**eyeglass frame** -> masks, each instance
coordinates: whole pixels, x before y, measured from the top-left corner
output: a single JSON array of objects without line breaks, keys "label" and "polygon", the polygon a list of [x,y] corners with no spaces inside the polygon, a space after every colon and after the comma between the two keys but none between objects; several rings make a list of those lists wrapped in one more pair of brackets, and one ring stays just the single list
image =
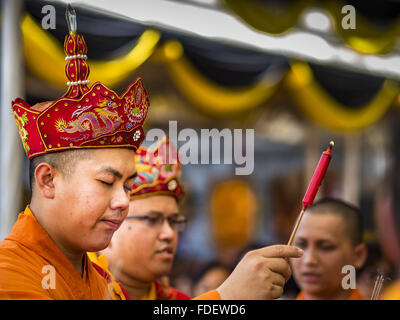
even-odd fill
[{"label": "eyeglass frame", "polygon": [[[166,219],[168,221],[168,225],[175,231],[176,231],[180,232],[185,230],[186,224],[188,220],[183,214],[173,214],[167,217],[166,217],[161,213],[157,213],[157,217],[152,217],[148,215],[132,216],[127,216],[126,219],[128,220],[133,219],[131,220],[136,220],[145,221],[149,227],[161,227],[164,223]],[[173,219],[174,215],[176,217],[178,216],[183,219],[180,221]],[[155,220],[157,221],[152,221]]]}]

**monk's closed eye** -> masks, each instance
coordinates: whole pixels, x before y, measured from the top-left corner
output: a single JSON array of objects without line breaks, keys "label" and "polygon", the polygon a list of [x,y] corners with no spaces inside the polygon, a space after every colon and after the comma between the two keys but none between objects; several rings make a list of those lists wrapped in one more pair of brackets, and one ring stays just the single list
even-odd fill
[{"label": "monk's closed eye", "polygon": [[335,250],[337,246],[331,243],[325,242],[323,242],[318,244],[318,248],[323,251],[331,251]]},{"label": "monk's closed eye", "polygon": [[332,251],[336,249],[336,246],[330,245],[322,245],[324,246],[320,246],[320,249],[324,251]]},{"label": "monk's closed eye", "polygon": [[109,182],[101,180],[97,180],[104,185],[111,187],[113,184],[113,182]]}]

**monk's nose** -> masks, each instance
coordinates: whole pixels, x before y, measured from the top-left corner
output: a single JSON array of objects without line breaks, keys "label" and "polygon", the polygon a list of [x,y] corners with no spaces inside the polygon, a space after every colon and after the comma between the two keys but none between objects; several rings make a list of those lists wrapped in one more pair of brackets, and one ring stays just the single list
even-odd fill
[{"label": "monk's nose", "polygon": [[306,250],[304,250],[304,253],[302,259],[304,264],[315,264],[319,261],[318,260],[317,254],[313,248],[309,248]]},{"label": "monk's nose", "polygon": [[121,190],[117,190],[113,196],[112,200],[111,201],[111,209],[114,209],[125,210],[129,208],[129,196],[122,187]]},{"label": "monk's nose", "polygon": [[175,231],[170,224],[166,218],[160,228],[159,238],[163,240],[171,240],[173,239],[175,235]]}]

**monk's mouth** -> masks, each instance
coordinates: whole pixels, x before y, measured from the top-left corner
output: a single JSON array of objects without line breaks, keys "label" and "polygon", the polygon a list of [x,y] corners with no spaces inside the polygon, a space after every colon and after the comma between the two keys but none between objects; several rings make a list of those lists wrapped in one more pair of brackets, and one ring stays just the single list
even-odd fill
[{"label": "monk's mouth", "polygon": [[309,273],[303,273],[302,275],[302,279],[306,282],[311,282],[309,283],[318,282],[320,280],[321,276],[319,274]]},{"label": "monk's mouth", "polygon": [[155,251],[156,254],[163,257],[163,258],[167,258],[170,259],[174,257],[174,252],[172,248],[166,248],[164,249],[163,249]]},{"label": "monk's mouth", "polygon": [[122,222],[123,221],[117,220],[110,220],[104,219],[106,220],[101,220],[106,224],[112,229],[115,231],[119,228]]},{"label": "monk's mouth", "polygon": [[162,249],[156,250],[156,253],[162,253],[166,252],[168,253],[172,253],[175,251],[171,248],[164,248]]}]

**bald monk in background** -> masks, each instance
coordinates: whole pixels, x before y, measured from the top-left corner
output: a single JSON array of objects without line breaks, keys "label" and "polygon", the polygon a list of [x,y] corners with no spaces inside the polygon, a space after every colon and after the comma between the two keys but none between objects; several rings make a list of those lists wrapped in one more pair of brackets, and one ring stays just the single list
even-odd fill
[{"label": "bald monk in background", "polygon": [[363,230],[361,213],[359,209],[341,200],[326,198],[315,203],[307,209],[295,236],[293,244],[305,251],[301,259],[291,259],[294,277],[301,290],[297,298],[299,300],[366,300],[357,289],[343,289],[341,280],[346,276],[342,272],[343,265],[351,265],[357,270],[364,264],[367,254],[366,246],[362,241]]}]

